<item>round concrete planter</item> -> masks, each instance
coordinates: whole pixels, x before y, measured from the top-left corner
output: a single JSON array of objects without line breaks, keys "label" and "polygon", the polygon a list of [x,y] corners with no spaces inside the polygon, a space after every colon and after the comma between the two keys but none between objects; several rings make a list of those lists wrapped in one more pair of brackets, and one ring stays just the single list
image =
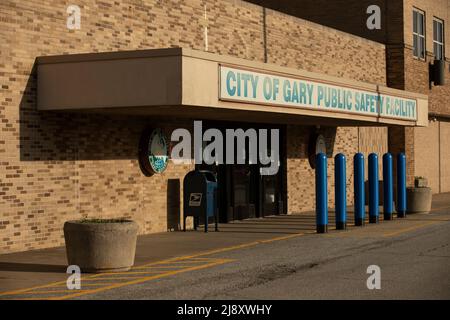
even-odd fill
[{"label": "round concrete planter", "polygon": [[421,187],[417,188],[416,187],[412,188],[407,188],[407,213],[429,213],[431,209],[432,195],[431,188],[427,187]]},{"label": "round concrete planter", "polygon": [[79,266],[82,272],[128,271],[134,263],[138,225],[134,221],[126,220],[121,221],[105,222],[73,221],[67,221],[64,225],[64,235],[65,239],[67,256],[69,265],[75,265]]}]

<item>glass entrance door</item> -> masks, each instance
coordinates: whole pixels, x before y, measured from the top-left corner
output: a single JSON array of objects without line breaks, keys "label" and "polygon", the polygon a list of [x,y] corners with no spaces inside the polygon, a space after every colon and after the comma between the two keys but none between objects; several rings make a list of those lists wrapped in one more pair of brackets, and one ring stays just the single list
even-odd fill
[{"label": "glass entrance door", "polygon": [[254,171],[250,165],[232,165],[231,167],[232,183],[231,188],[233,207],[233,220],[239,220],[248,218],[255,217],[255,188],[254,181],[255,183]]},{"label": "glass entrance door", "polygon": [[278,197],[279,192],[278,185],[278,173],[277,175],[263,176],[261,178],[262,187],[261,190],[261,204],[262,208],[261,213],[262,216],[273,215],[278,214],[279,210],[278,209],[279,195]]},{"label": "glass entrance door", "polygon": [[[280,144],[279,149],[280,167],[277,175],[265,176],[261,176],[260,171],[262,164],[258,163],[234,164],[220,164],[216,166],[196,165],[199,167],[217,172],[218,183],[219,215],[219,221],[223,223],[243,219],[284,213],[284,204],[286,197],[283,191],[286,172],[284,168],[285,151],[284,136],[284,127],[275,125],[248,123],[233,123],[217,121],[210,121],[203,124],[203,129],[215,128],[220,130],[225,137],[226,135],[226,129],[238,129],[247,130],[252,129],[256,130],[263,129],[269,130],[274,129],[280,130]],[[246,140],[245,147],[246,159],[249,159],[249,139]],[[235,145],[234,155],[237,155],[237,146]],[[270,148],[270,141],[268,141],[268,148]],[[234,163],[237,163],[236,158]]]}]

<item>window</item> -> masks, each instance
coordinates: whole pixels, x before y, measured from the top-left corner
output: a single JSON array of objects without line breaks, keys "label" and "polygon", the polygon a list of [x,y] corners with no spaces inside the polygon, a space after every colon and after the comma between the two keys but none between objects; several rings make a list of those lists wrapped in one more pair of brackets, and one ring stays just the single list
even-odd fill
[{"label": "window", "polygon": [[442,20],[435,18],[433,21],[433,49],[434,55],[436,60],[440,60],[444,59],[444,23]]},{"label": "window", "polygon": [[424,12],[414,9],[413,12],[413,55],[421,59],[425,59],[425,17]]}]

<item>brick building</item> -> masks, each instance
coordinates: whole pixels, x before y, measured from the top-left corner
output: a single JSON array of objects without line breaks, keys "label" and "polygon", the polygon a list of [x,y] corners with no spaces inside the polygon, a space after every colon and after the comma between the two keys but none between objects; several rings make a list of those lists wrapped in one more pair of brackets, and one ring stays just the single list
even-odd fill
[{"label": "brick building", "polygon": [[[348,205],[352,204],[353,179],[351,157],[358,151],[365,153],[407,150],[410,176],[419,173],[429,177],[434,189],[436,182],[424,163],[437,160],[435,155],[418,156],[420,147],[440,149],[440,163],[445,156],[443,144],[448,137],[445,104],[448,110],[448,86],[428,88],[414,79],[426,76],[428,64],[411,57],[411,45],[405,40],[402,48],[379,39],[337,30],[338,26],[308,21],[294,13],[286,13],[244,1],[221,0],[209,1],[192,0],[186,1],[136,0],[120,1],[74,0],[80,10],[80,29],[68,29],[68,19],[73,14],[65,0],[27,1],[8,0],[0,2],[0,84],[0,253],[63,245],[62,225],[65,221],[85,217],[127,217],[138,221],[141,234],[179,229],[182,210],[183,178],[195,165],[169,162],[165,171],[150,175],[143,170],[139,155],[139,142],[146,128],[160,128],[167,138],[178,127],[193,132],[193,120],[202,120],[207,128],[275,128],[281,131],[280,169],[275,176],[259,176],[259,165],[220,165],[210,169],[217,171],[223,190],[220,213],[222,221],[269,214],[298,213],[314,209],[314,171],[308,159],[318,136],[324,137],[329,163],[329,188],[333,186],[332,156],[341,152],[348,156]],[[306,105],[262,101],[245,97],[238,98],[221,94],[225,72],[227,76],[241,72],[289,84],[303,83],[312,87],[345,92],[355,97],[363,95],[414,103],[414,117],[383,115],[378,104],[375,113],[359,111],[343,112],[316,104]],[[394,70],[392,56],[418,68],[413,80],[410,72]],[[429,111],[438,120],[427,127]],[[439,146],[426,137],[442,137]],[[445,176],[445,168],[441,165],[439,178]],[[279,91],[286,101],[287,91]],[[333,192],[328,201],[333,206]]]},{"label": "brick building", "polygon": [[[447,30],[447,25],[450,18],[450,0],[341,0],[323,1],[319,0],[291,1],[251,0],[250,2],[260,4],[279,11],[356,35],[384,44],[386,48],[386,83],[390,87],[426,94],[429,98],[429,126],[422,128],[389,128],[389,149],[393,152],[403,151],[407,153],[408,169],[408,184],[412,185],[414,176],[426,176],[434,193],[450,192],[450,164],[446,161],[449,157],[450,131],[450,71],[449,73],[450,34]],[[430,83],[430,65],[434,64],[435,59],[444,61],[445,85],[437,86]],[[380,8],[381,18],[381,28],[369,30],[366,25],[368,17],[367,8],[372,5],[376,5]]]}]

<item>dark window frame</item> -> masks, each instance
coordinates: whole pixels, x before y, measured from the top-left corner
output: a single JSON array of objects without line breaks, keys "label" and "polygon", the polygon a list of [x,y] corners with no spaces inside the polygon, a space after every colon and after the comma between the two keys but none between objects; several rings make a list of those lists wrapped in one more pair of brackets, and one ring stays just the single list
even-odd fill
[{"label": "dark window frame", "polygon": [[[433,17],[433,54],[436,60],[444,60],[445,58],[445,27],[444,20],[437,17]],[[441,28],[441,38],[437,40],[437,28],[434,27],[440,24]],[[436,48],[440,49],[438,54]]]},{"label": "dark window frame", "polygon": [[[425,11],[421,10],[417,8],[413,8],[413,47],[413,56],[421,60],[426,60],[426,20]],[[422,21],[421,30],[419,30],[419,21],[422,20]],[[421,15],[421,20],[420,18]]]}]

